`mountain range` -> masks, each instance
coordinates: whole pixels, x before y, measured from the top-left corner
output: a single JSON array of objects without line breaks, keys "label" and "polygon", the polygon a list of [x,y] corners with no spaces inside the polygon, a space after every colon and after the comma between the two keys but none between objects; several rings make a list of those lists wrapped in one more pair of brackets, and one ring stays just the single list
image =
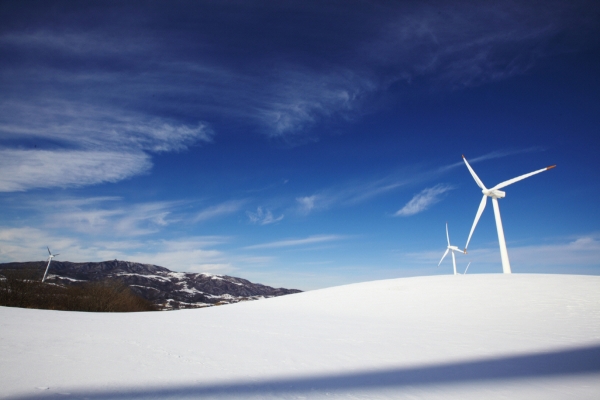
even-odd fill
[{"label": "mountain range", "polygon": [[[275,288],[249,281],[241,278],[205,273],[193,273],[175,272],[160,266],[117,260],[110,261],[76,263],[65,261],[53,261],[46,282],[59,285],[75,285],[87,282],[110,280],[116,280],[126,285],[137,294],[157,305],[159,309],[164,310],[191,308],[199,308],[279,296],[302,292],[296,289]],[[0,275],[2,270],[31,270],[43,272],[47,264],[45,260],[34,262],[17,262],[0,264]]]}]

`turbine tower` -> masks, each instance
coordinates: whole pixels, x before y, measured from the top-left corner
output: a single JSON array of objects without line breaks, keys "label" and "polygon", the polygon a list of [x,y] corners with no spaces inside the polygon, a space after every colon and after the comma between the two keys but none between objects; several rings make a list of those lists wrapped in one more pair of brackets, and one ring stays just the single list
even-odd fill
[{"label": "turbine tower", "polygon": [[53,255],[50,250],[49,247],[47,247],[49,255],[48,258],[48,262],[47,267],[44,274],[42,281],[42,283],[45,281],[49,268],[51,262],[53,258],[59,255],[60,254],[57,254]]},{"label": "turbine tower", "polygon": [[502,264],[504,274],[510,274],[511,270],[507,250],[502,223],[500,213],[498,202],[498,198],[505,198],[506,192],[499,190],[514,183],[539,173],[546,171],[555,167],[554,165],[502,182],[490,189],[486,188],[463,155],[463,160],[478,186],[482,189],[483,197],[475,217],[464,251],[466,255],[469,242],[482,213],[486,206],[488,197],[491,197],[494,211],[497,230]]},{"label": "turbine tower", "polygon": [[463,275],[467,273],[469,267],[472,262],[473,261],[470,261],[467,266],[464,273],[463,274]]},{"label": "turbine tower", "polygon": [[463,252],[456,246],[454,246],[450,245],[450,243],[448,231],[448,225],[446,222],[446,232],[448,245],[446,250],[439,263],[438,262],[438,267],[439,267],[441,263],[448,253],[450,251],[451,251],[453,263],[454,273],[454,275],[457,275],[456,264],[455,258],[454,251]]}]

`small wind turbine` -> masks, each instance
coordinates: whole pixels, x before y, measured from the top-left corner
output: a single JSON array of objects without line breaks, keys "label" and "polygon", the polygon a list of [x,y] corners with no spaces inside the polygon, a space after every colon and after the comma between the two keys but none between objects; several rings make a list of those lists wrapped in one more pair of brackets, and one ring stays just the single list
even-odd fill
[{"label": "small wind turbine", "polygon": [[454,251],[463,252],[456,246],[454,246],[450,245],[450,243],[448,231],[448,225],[446,222],[446,232],[448,245],[446,250],[439,263],[438,262],[438,267],[439,267],[441,263],[448,253],[450,251],[451,251],[453,263],[454,273],[454,275],[457,275],[456,264],[455,258]]},{"label": "small wind turbine", "polygon": [[463,274],[463,275],[467,273],[469,267],[472,261],[470,261],[467,266],[464,273]]},{"label": "small wind turbine", "polygon": [[487,203],[487,198],[491,196],[495,217],[499,242],[503,273],[510,274],[511,270],[507,250],[498,203],[498,198],[504,198],[506,193],[500,189],[536,174],[546,171],[555,167],[554,165],[502,182],[490,189],[487,189],[471,167],[463,154],[463,159],[466,165],[478,186],[482,189],[483,196],[467,241],[464,252],[467,253],[467,248],[474,230]]},{"label": "small wind turbine", "polygon": [[48,258],[48,262],[47,267],[44,274],[42,281],[42,283],[45,281],[49,268],[51,262],[53,258],[59,255],[60,254],[57,254],[53,255],[50,250],[49,247],[47,247],[49,255]]}]

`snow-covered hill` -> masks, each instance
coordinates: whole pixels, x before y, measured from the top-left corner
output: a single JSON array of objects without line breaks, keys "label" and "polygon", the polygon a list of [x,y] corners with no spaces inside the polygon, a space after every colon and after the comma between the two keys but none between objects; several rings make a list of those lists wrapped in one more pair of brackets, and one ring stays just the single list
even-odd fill
[{"label": "snow-covered hill", "polygon": [[[67,285],[93,281],[100,281],[108,279],[117,280],[128,286],[140,296],[154,303],[159,309],[168,310],[186,308],[199,308],[279,296],[301,292],[295,289],[275,288],[256,283],[240,278],[224,275],[218,275],[206,273],[193,273],[175,272],[160,266],[117,260],[110,261],[77,263],[65,261],[53,261],[48,275],[47,282],[61,285]],[[39,271],[41,277],[48,264],[44,261],[37,262],[11,263],[0,264],[0,276],[3,270],[18,269],[31,269]]]},{"label": "snow-covered hill", "polygon": [[213,308],[156,313],[100,314],[7,308],[0,308],[0,383],[2,398],[174,399],[189,398],[281,399],[324,398],[364,399],[493,399],[597,399],[600,392],[600,277],[557,275],[520,275],[516,274],[419,277],[362,283]]}]

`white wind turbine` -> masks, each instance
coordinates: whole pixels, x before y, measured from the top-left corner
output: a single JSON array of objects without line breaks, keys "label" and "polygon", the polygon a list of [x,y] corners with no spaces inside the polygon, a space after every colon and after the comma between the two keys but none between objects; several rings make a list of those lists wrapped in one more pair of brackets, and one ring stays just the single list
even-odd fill
[{"label": "white wind turbine", "polygon": [[454,246],[450,245],[450,243],[448,231],[448,225],[446,222],[446,231],[448,246],[439,263],[438,262],[438,267],[439,267],[441,263],[448,253],[450,251],[451,251],[453,263],[454,273],[454,275],[457,275],[456,264],[455,258],[454,251],[463,252],[456,246]]},{"label": "white wind turbine", "polygon": [[60,254],[57,254],[53,255],[50,250],[49,247],[47,247],[49,255],[48,258],[48,262],[47,267],[44,274],[42,281],[42,283],[45,281],[49,268],[51,262],[53,258],[59,255]]},{"label": "white wind turbine", "polygon": [[472,262],[473,261],[470,261],[467,266],[464,273],[463,274],[463,275],[467,273],[469,267]]},{"label": "white wind turbine", "polygon": [[498,198],[505,198],[506,192],[499,190],[514,183],[539,173],[546,171],[555,167],[554,165],[502,182],[490,189],[487,189],[471,167],[463,154],[463,159],[466,165],[478,186],[482,189],[483,197],[480,204],[466,244],[464,252],[467,253],[467,248],[474,230],[487,203],[487,198],[491,196],[495,217],[499,242],[503,273],[510,274],[511,270],[507,250],[498,203]]}]

